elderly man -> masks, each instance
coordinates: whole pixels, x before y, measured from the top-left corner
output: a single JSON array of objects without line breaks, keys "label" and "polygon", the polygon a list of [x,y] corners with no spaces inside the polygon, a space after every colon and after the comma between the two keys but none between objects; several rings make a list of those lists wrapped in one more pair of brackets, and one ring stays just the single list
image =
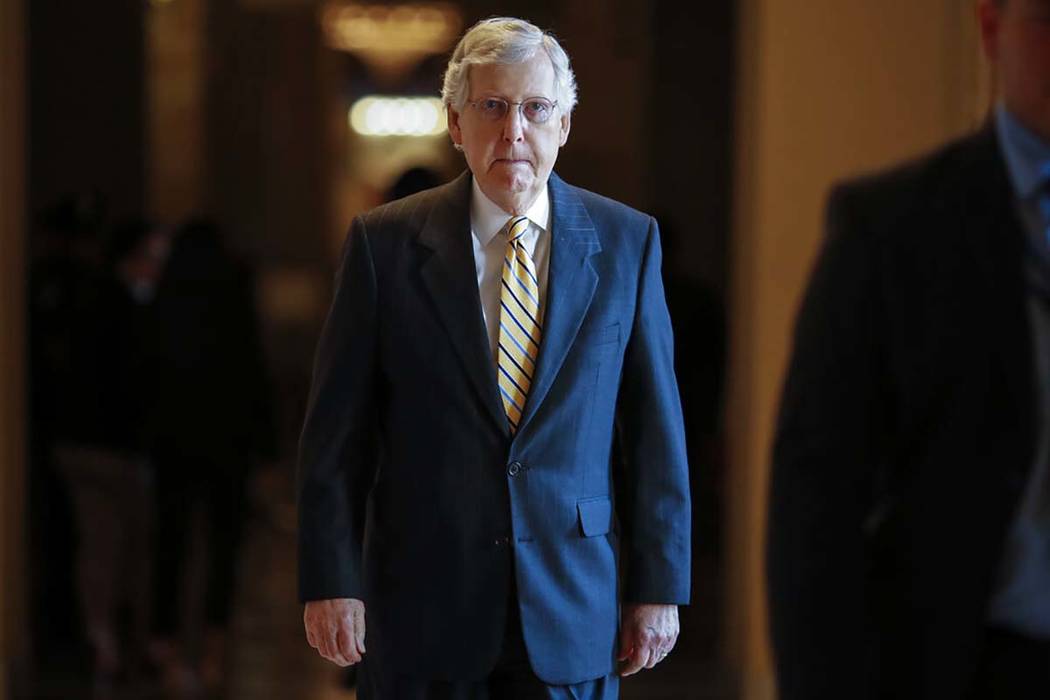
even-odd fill
[{"label": "elderly man", "polygon": [[344,666],[364,659],[361,693],[364,698],[616,698],[619,677],[656,665],[671,651],[678,635],[677,606],[689,599],[689,496],[682,421],[672,362],[672,335],[661,286],[659,232],[653,218],[561,181],[552,171],[559,148],[566,143],[577,90],[566,54],[552,36],[521,20],[497,17],[469,29],[451,56],[443,87],[451,136],[470,170],[449,184],[385,205],[354,220],[345,245],[335,296],[319,347],[300,455],[300,577],[307,639],[324,657]]},{"label": "elderly man", "polygon": [[770,582],[773,631],[782,699],[899,698],[1050,699],[1050,163],[1050,0],[981,0],[978,5],[984,44],[1003,95],[987,127],[914,164],[838,188],[830,201],[828,237],[800,313],[775,450],[770,529]]}]

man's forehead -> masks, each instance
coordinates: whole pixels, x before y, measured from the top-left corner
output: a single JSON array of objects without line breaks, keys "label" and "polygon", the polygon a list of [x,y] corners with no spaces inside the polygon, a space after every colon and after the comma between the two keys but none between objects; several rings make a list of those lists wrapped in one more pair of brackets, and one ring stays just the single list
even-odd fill
[{"label": "man's forehead", "polygon": [[478,64],[471,66],[468,78],[471,90],[482,90],[489,93],[516,92],[524,91],[529,93],[528,96],[539,96],[554,93],[554,70],[550,60],[543,51],[538,53],[525,62],[513,63],[494,63]]}]

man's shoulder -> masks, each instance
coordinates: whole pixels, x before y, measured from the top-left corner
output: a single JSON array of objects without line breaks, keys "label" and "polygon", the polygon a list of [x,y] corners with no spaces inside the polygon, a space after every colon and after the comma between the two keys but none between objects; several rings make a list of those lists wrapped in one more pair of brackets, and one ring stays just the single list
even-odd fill
[{"label": "man's shoulder", "polygon": [[836,183],[832,188],[829,198],[831,208],[846,208],[864,215],[869,220],[899,221],[901,218],[936,212],[961,198],[976,187],[981,187],[994,176],[994,169],[1002,167],[993,129],[987,126],[979,131],[948,143],[929,152],[887,168]]},{"label": "man's shoulder", "polygon": [[566,182],[560,179],[560,185],[577,197],[591,215],[606,216],[623,219],[629,222],[647,223],[651,216],[617,200]]},{"label": "man's shoulder", "polygon": [[552,203],[556,211],[560,208],[580,206],[604,244],[616,245],[619,240],[624,238],[638,242],[644,239],[653,221],[653,217],[626,204],[595,192],[568,183],[552,174]]}]

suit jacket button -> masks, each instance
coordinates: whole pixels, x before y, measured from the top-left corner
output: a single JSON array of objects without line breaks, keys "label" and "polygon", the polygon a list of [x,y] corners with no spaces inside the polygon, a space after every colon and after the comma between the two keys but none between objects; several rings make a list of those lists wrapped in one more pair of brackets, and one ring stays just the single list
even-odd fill
[{"label": "suit jacket button", "polygon": [[507,471],[508,475],[512,477],[516,476],[523,470],[523,465],[519,462],[515,461],[510,464]]}]

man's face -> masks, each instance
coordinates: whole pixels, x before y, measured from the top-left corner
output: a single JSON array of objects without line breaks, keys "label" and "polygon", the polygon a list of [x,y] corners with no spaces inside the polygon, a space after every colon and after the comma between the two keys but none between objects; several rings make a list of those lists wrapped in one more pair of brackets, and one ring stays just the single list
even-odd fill
[{"label": "man's face", "polygon": [[1050,0],[1006,0],[1004,4],[991,0],[982,0],[979,8],[982,36],[986,52],[995,67],[997,79],[1006,105],[1016,117],[1046,140],[1050,140]]},{"label": "man's face", "polygon": [[[533,202],[546,183],[556,160],[559,148],[566,142],[570,126],[570,118],[559,104],[545,123],[534,123],[524,118],[520,106],[512,104],[503,118],[494,121],[485,117],[480,110],[466,104],[460,112],[451,107],[448,111],[449,131],[454,142],[462,147],[468,165],[484,194],[503,209],[514,214],[523,214]],[[553,103],[556,99],[553,66],[545,52],[540,51],[525,63],[507,65],[497,64],[471,66],[468,78],[468,103],[496,96],[511,103],[525,101],[529,98],[541,97]]]}]

